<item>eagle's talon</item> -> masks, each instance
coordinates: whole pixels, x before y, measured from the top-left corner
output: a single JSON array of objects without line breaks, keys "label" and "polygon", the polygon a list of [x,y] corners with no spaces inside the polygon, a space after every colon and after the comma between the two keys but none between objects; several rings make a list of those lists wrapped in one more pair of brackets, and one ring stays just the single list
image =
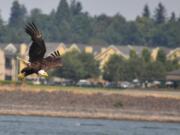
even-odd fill
[{"label": "eagle's talon", "polygon": [[25,74],[21,73],[19,74],[18,75],[18,79],[20,80],[24,80],[25,76]]}]

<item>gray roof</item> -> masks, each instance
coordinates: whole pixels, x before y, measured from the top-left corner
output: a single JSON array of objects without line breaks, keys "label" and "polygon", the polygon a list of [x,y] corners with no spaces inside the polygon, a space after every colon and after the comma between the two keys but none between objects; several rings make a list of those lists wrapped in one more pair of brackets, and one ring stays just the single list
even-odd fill
[{"label": "gray roof", "polygon": [[5,43],[0,43],[0,48],[3,49],[4,49],[7,44]]},{"label": "gray roof", "polygon": [[46,48],[47,52],[46,53],[47,55],[52,52],[58,47],[59,43],[57,43],[53,42],[55,43],[49,42],[46,43]]},{"label": "gray roof", "polygon": [[17,50],[19,50],[19,45],[21,44],[8,43],[0,43],[0,48],[4,50],[7,45],[12,44],[16,47]]},{"label": "gray roof", "polygon": [[173,71],[169,72],[168,71],[168,75],[176,75],[180,76],[180,69],[176,70]]}]

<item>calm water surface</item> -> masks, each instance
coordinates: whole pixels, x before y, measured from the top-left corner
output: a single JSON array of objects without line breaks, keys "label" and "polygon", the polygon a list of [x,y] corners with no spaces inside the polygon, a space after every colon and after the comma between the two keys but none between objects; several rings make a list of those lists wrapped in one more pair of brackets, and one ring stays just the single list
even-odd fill
[{"label": "calm water surface", "polygon": [[102,120],[81,119],[65,118],[40,117],[22,116],[21,116],[0,116],[0,135],[180,135],[180,123],[166,123],[148,122],[144,122],[124,121]]}]

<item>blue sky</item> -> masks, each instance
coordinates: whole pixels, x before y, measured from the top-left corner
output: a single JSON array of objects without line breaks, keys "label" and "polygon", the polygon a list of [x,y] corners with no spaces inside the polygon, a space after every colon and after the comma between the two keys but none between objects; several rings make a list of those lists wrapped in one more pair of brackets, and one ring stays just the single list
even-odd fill
[{"label": "blue sky", "polygon": [[[162,2],[163,4],[166,8],[168,12],[168,16],[173,10],[175,12],[177,16],[180,16],[180,0],[76,0],[81,2],[83,6],[83,10],[86,11],[87,11],[92,15],[98,15],[104,13],[108,15],[113,15],[117,13],[119,13],[121,14],[129,20],[133,20],[138,15],[140,15],[145,4],[148,4],[152,12],[153,12],[159,2]],[[60,0],[19,0],[20,3],[25,5],[29,12],[32,8],[39,8],[45,13],[49,13],[52,9],[56,9],[58,4]],[[7,21],[9,17],[10,12],[10,8],[14,0],[0,0],[0,8],[3,19]],[[69,2],[72,0],[68,0]]]}]

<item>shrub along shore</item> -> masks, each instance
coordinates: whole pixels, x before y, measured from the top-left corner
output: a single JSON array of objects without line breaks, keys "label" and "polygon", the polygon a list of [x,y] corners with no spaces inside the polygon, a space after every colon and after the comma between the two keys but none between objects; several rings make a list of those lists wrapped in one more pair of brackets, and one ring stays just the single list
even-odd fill
[{"label": "shrub along shore", "polygon": [[100,89],[73,87],[32,86],[23,84],[24,85],[18,85],[14,84],[4,85],[0,84],[0,115],[26,115],[43,116],[66,117],[91,118],[107,119],[126,120],[143,120],[150,121],[173,122],[180,122],[180,92],[171,90],[120,90],[104,89]]}]

